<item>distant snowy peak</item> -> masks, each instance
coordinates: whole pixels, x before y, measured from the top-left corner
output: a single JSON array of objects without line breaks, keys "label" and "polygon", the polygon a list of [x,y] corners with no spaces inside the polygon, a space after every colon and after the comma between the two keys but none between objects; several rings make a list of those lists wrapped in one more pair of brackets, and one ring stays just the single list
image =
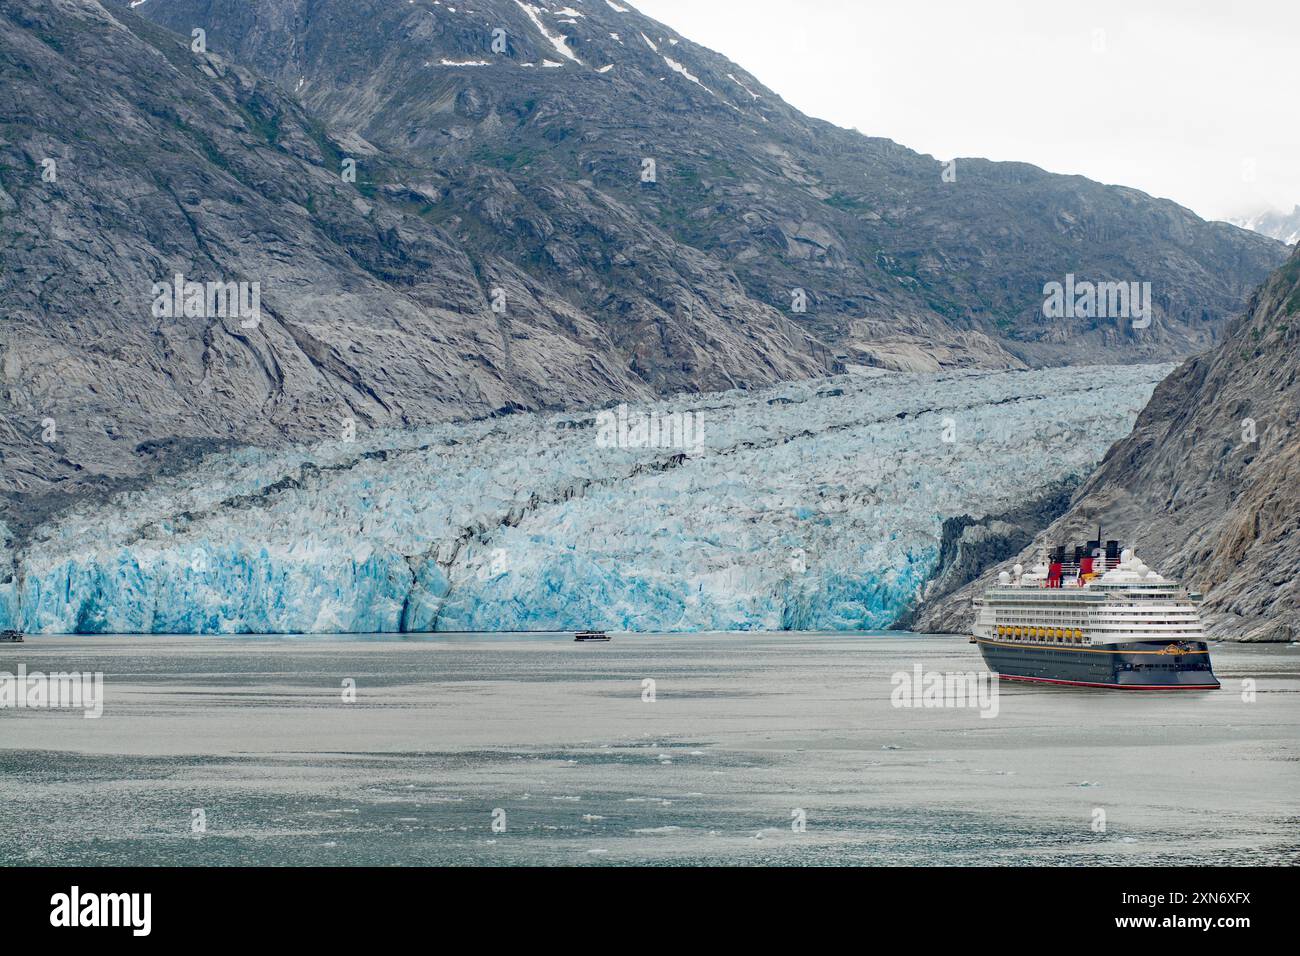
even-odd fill
[{"label": "distant snowy peak", "polygon": [[1248,218],[1233,218],[1228,221],[1243,228],[1280,240],[1289,245],[1294,245],[1300,242],[1300,203],[1289,213],[1269,210]]}]

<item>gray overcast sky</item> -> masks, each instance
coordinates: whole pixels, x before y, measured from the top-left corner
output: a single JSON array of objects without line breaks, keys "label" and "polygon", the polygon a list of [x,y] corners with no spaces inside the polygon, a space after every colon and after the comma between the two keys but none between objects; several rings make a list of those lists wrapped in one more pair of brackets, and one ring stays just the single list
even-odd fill
[{"label": "gray overcast sky", "polygon": [[1182,203],[1208,219],[1225,218],[1300,204],[1300,0],[855,0],[631,0],[636,7],[692,40],[726,54],[803,112],[946,159],[960,155],[1026,161],[1046,169],[1134,187]]}]

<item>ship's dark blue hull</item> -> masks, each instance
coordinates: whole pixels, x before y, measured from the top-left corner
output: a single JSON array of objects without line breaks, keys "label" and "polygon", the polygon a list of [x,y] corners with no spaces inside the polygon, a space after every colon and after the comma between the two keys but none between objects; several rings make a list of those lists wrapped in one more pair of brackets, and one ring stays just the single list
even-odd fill
[{"label": "ship's dark blue hull", "polygon": [[988,667],[1004,679],[1080,686],[1140,690],[1198,690],[1217,689],[1220,685],[1213,673],[1207,646],[1204,642],[1134,642],[1093,647],[1071,647],[1009,642],[975,638]]}]

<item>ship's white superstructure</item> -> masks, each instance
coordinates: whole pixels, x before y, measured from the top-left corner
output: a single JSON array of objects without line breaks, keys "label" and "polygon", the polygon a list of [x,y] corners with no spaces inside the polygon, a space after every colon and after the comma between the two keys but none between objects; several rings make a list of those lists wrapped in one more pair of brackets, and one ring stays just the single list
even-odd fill
[{"label": "ship's white superstructure", "polygon": [[1200,595],[1186,590],[1152,570],[1127,548],[1116,561],[1100,554],[1081,566],[1044,562],[1026,572],[1018,565],[1013,573],[1002,572],[998,584],[988,589],[977,605],[974,637],[988,640],[1079,647],[1137,642],[1201,642],[1205,636],[1198,609]]}]

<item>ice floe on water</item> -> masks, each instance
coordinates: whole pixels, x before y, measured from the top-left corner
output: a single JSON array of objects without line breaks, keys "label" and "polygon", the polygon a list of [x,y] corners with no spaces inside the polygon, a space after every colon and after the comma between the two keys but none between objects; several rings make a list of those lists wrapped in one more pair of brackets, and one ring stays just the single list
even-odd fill
[{"label": "ice floe on water", "polygon": [[999,513],[1067,475],[1085,475],[1131,423],[1169,366],[1122,366],[1021,371],[859,375],[584,412],[531,414],[403,432],[359,433],[355,440],[273,451],[249,449],[208,458],[191,471],[61,516],[0,563],[0,624],[36,632],[241,633],[574,629],[591,626],[622,630],[855,629],[885,627],[910,603],[936,562],[941,525],[947,516]]}]

